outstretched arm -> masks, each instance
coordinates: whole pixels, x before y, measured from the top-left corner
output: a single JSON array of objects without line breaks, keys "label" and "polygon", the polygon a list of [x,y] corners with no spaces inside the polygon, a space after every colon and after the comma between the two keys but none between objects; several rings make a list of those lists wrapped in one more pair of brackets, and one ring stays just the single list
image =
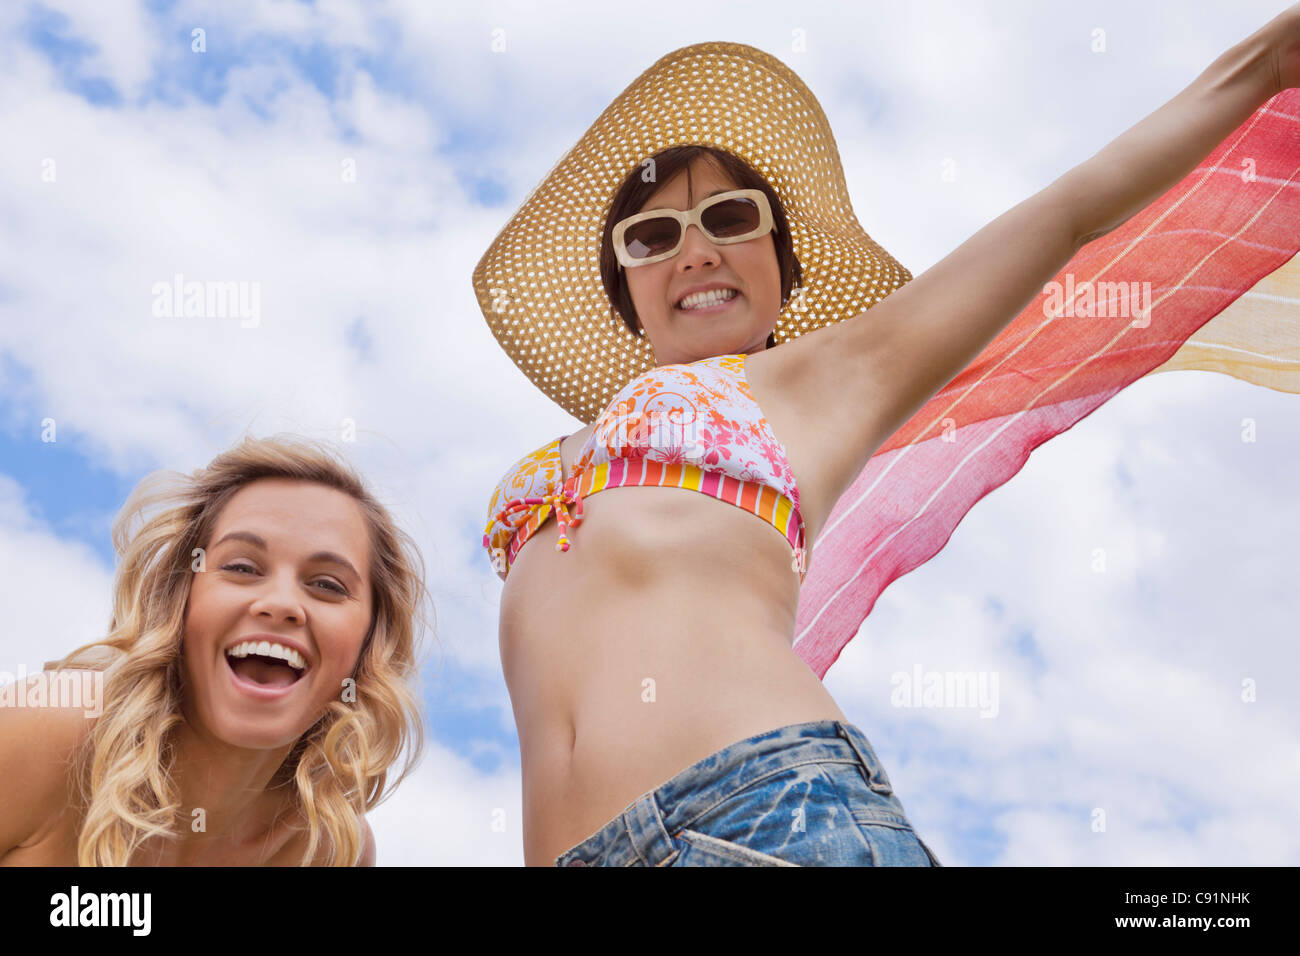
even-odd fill
[{"label": "outstretched arm", "polygon": [[941,389],[966,368],[996,335],[1023,311],[1084,244],[1118,227],[1180,181],[1260,106],[1288,85],[1300,85],[1300,7],[1298,3],[1219,57],[1182,92],[1052,184],[990,222],[934,266],[861,315],[782,346],[781,386],[802,421],[819,421],[838,448],[833,477],[842,491],[857,476],[875,451]]},{"label": "outstretched arm", "polygon": [[1189,86],[1159,109],[1110,143],[1089,160],[1067,173],[1061,181],[1067,192],[1064,202],[1074,218],[1079,247],[1117,228],[1189,174],[1195,166],[1266,101],[1289,86],[1300,85],[1300,4],[1296,4],[1245,40],[1224,53]]}]

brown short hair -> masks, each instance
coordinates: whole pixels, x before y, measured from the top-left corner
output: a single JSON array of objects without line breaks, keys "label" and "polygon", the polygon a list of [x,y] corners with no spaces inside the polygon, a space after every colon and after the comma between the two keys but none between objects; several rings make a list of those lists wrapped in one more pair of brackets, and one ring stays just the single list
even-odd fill
[{"label": "brown short hair", "polygon": [[[794,251],[788,223],[780,199],[768,181],[744,160],[727,151],[707,146],[684,145],[667,148],[651,157],[656,178],[648,183],[642,179],[640,165],[631,172],[614,194],[603,230],[600,261],[602,283],[615,311],[634,335],[643,335],[622,268],[614,252],[612,237],[614,226],[623,219],[638,212],[660,183],[669,181],[683,169],[687,171],[696,158],[703,157],[735,182],[738,188],[757,188],[767,196],[772,212],[775,236],[774,241],[781,281],[781,305],[785,305],[793,289],[802,282],[802,269]],[[765,347],[776,346],[775,335],[770,333]]]}]

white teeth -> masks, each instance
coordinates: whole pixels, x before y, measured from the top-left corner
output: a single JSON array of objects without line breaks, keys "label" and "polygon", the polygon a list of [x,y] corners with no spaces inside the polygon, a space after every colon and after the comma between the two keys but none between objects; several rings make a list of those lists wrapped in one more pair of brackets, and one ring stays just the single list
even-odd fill
[{"label": "white teeth", "polygon": [[712,290],[702,293],[697,293],[687,296],[678,304],[678,308],[684,310],[718,304],[734,297],[738,294],[736,290],[729,289],[725,290]]},{"label": "white teeth", "polygon": [[226,653],[228,657],[242,658],[251,655],[266,656],[281,659],[297,670],[305,670],[306,666],[305,658],[297,651],[281,644],[264,641],[260,642],[246,641],[228,649]]}]

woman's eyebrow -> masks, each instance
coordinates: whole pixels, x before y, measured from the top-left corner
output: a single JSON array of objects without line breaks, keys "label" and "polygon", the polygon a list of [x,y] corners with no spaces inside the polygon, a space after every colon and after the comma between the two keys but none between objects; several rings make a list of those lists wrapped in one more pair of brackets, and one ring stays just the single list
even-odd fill
[{"label": "woman's eyebrow", "polygon": [[[221,544],[229,540],[237,540],[246,542],[264,550],[268,549],[264,539],[254,533],[246,531],[232,531],[225,535],[213,545],[214,549]],[[308,557],[307,561],[323,561],[333,563],[344,567],[359,579],[360,575],[353,565],[344,558],[336,553],[328,551],[318,551]]]}]

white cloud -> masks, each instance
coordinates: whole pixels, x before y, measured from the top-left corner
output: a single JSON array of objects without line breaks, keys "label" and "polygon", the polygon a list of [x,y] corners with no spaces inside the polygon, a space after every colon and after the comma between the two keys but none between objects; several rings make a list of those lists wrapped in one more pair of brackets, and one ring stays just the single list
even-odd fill
[{"label": "white cloud", "polygon": [[515,767],[493,774],[482,774],[471,764],[431,740],[423,759],[386,801],[367,815],[375,836],[378,866],[523,866],[521,779]]},{"label": "white cloud", "polygon": [[22,488],[9,476],[0,473],[0,579],[3,583],[3,631],[0,635],[0,670],[11,676],[40,671],[45,662],[61,657],[76,647],[104,637],[112,610],[108,596],[111,577],[94,554],[84,544],[62,540],[32,516]]},{"label": "white cloud", "polygon": [[127,100],[135,99],[149,78],[152,66],[164,40],[152,26],[146,6],[137,0],[104,4],[74,0],[42,0],[40,6],[67,17],[68,21],[57,33],[61,38],[79,41],[90,46],[92,50],[80,65],[77,73],[87,78],[100,77],[108,79]]}]

